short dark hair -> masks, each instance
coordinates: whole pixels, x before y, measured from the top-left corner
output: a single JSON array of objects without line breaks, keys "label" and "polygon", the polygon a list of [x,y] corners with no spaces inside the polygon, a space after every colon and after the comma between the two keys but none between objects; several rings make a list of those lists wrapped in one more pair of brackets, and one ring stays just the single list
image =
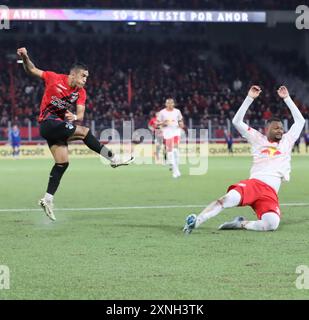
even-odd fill
[{"label": "short dark hair", "polygon": [[266,124],[268,125],[273,122],[282,122],[282,120],[280,118],[276,117],[271,117],[271,118],[267,120]]},{"label": "short dark hair", "polygon": [[88,71],[88,69],[87,65],[81,62],[76,62],[71,66],[70,71],[75,69],[84,70]]}]

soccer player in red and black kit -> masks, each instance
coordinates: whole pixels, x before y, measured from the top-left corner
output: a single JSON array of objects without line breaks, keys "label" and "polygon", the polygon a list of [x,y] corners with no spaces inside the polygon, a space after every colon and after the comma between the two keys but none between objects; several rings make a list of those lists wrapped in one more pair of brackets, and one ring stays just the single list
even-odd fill
[{"label": "soccer player in red and black kit", "polygon": [[[25,71],[29,74],[43,79],[45,83],[45,92],[41,103],[39,119],[41,136],[47,140],[50,150],[54,158],[55,163],[51,171],[46,194],[39,202],[47,216],[52,220],[56,220],[53,210],[53,198],[61,179],[69,164],[68,151],[68,141],[81,140],[92,150],[100,154],[111,162],[111,166],[114,168],[122,165],[126,165],[133,161],[133,158],[125,162],[121,162],[117,156],[110,150],[100,143],[92,134],[89,128],[74,124],[74,121],[82,121],[84,116],[85,109],[86,93],[84,87],[89,75],[88,69],[84,64],[76,63],[71,67],[69,75],[59,74],[49,71],[43,71],[35,67],[28,56],[26,48],[19,48],[16,53],[22,58]],[[76,107],[76,114],[72,111]]]}]

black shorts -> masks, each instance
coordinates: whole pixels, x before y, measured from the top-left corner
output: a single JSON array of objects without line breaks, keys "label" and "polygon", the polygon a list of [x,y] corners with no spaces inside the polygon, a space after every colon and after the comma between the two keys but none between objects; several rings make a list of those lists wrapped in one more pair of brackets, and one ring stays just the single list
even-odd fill
[{"label": "black shorts", "polygon": [[55,120],[46,120],[40,123],[40,133],[43,138],[46,139],[49,146],[50,147],[53,145],[68,145],[67,141],[69,137],[70,137],[75,133],[76,127],[74,124],[68,122]]}]

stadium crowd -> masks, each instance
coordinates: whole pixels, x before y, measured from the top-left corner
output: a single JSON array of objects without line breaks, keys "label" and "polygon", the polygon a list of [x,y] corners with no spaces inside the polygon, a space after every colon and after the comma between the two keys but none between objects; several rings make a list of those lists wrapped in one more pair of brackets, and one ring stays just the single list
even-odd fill
[{"label": "stadium crowd", "polygon": [[[250,85],[258,83],[262,86],[263,93],[252,108],[248,111],[247,118],[254,125],[259,126],[272,116],[280,116],[291,120],[290,114],[276,93],[276,88],[280,85],[262,64],[256,61],[253,54],[244,51],[236,45],[227,45],[212,49],[203,42],[173,42],[163,43],[117,40],[101,43],[90,40],[83,40],[82,45],[78,42],[72,44],[68,39],[65,44],[53,38],[45,39],[43,43],[39,40],[33,41],[29,46],[9,40],[0,49],[0,55],[7,58],[0,61],[0,127],[6,127],[9,120],[21,126],[26,126],[29,120],[36,127],[40,101],[43,91],[43,81],[26,76],[21,64],[16,64],[16,57],[14,53],[17,47],[24,45],[28,47],[29,53],[37,67],[46,70],[50,70],[60,73],[67,73],[71,64],[76,60],[84,62],[88,65],[90,74],[86,87],[87,93],[87,105],[85,119],[86,125],[90,125],[91,120],[95,120],[98,130],[109,127],[113,119],[116,127],[120,127],[123,120],[134,120],[136,128],[146,127],[151,114],[162,108],[166,97],[174,96],[187,124],[191,117],[193,126],[207,128],[209,118],[215,126],[226,127],[226,119],[231,119],[242,102]],[[309,108],[296,99],[302,113],[308,115]],[[300,68],[294,55],[288,70]],[[128,102],[128,88],[131,88],[132,100]],[[275,52],[276,61],[280,63],[280,56]],[[286,66],[288,52],[283,58]],[[65,45],[65,50],[58,49]]]}]

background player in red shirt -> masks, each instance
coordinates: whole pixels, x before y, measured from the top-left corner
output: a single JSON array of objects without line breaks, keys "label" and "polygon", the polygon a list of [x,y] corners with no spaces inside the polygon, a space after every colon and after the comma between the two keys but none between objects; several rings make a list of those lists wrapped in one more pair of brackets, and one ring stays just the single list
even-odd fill
[{"label": "background player in red shirt", "polygon": [[40,112],[39,119],[41,136],[47,140],[50,150],[54,158],[55,162],[50,174],[47,190],[45,196],[39,202],[48,217],[52,220],[56,220],[53,210],[53,198],[61,179],[69,164],[68,154],[68,141],[81,140],[91,149],[111,161],[111,166],[114,168],[121,165],[126,165],[133,161],[133,158],[126,162],[120,162],[118,157],[110,150],[100,143],[92,134],[89,128],[79,125],[74,124],[74,121],[82,121],[84,117],[86,96],[86,92],[84,88],[89,74],[87,66],[80,63],[76,63],[71,67],[69,75],[59,74],[53,72],[40,70],[32,63],[27,53],[26,48],[19,48],[16,53],[22,58],[25,71],[29,74],[43,79],[45,83],[45,89],[40,108]]},{"label": "background player in red shirt", "polygon": [[[148,127],[151,131],[153,135],[156,148],[155,154],[155,158],[157,162],[158,164],[160,160],[160,151],[163,144],[163,135],[162,131],[159,127],[157,118],[159,113],[157,112],[149,121],[148,123]],[[164,161],[166,161],[166,149],[164,145],[163,154]]]}]

